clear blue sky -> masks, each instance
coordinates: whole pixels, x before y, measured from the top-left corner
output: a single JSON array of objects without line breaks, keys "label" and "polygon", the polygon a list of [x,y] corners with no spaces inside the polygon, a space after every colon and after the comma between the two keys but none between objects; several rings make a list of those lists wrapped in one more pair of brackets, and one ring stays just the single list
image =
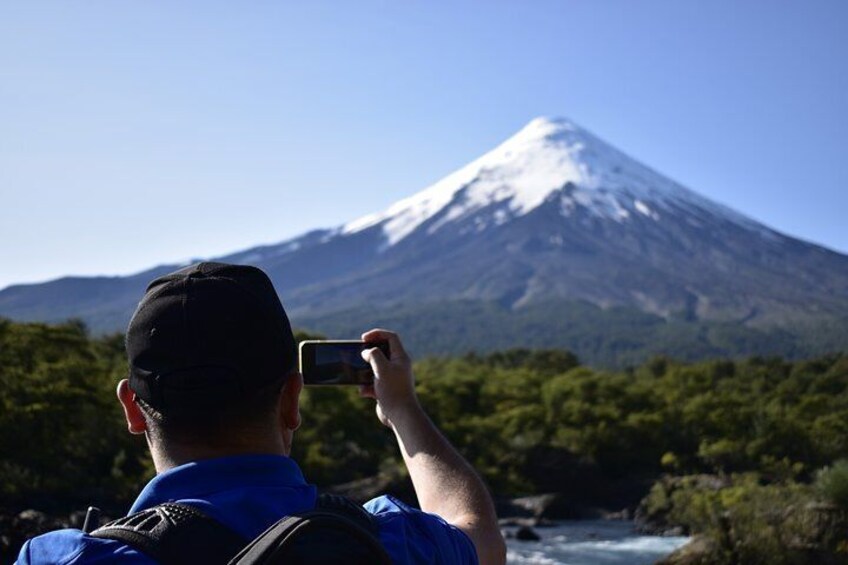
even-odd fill
[{"label": "clear blue sky", "polygon": [[162,263],[216,255],[289,238],[316,227],[331,227],[379,209],[417,191],[499,143],[537,115],[567,116],[672,179],[787,233],[848,253],[848,1],[552,1],[354,2],[3,2],[0,14],[0,286],[73,274],[124,274]]}]

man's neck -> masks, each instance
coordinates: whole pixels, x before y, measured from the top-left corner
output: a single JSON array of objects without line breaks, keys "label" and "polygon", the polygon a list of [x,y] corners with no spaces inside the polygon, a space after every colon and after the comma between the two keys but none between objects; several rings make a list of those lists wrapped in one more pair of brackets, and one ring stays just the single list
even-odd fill
[{"label": "man's neck", "polygon": [[171,445],[164,449],[159,446],[150,445],[151,453],[155,468],[158,474],[187,463],[204,460],[231,456],[257,454],[283,455],[288,456],[290,451],[282,441],[257,444],[248,444],[228,446],[195,446]]}]

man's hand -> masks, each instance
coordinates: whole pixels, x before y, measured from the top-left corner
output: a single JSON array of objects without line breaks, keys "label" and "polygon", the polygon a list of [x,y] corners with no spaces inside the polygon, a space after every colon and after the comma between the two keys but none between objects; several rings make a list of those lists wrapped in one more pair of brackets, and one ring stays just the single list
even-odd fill
[{"label": "man's hand", "polygon": [[485,486],[471,467],[440,433],[430,420],[418,402],[415,392],[411,361],[396,334],[385,330],[372,330],[361,335],[365,342],[387,341],[389,345],[389,358],[376,347],[363,350],[362,357],[370,363],[375,374],[374,384],[360,388],[360,395],[377,399],[377,414],[381,422],[393,430],[412,481],[421,509],[438,515],[467,534],[474,544],[481,565],[502,565],[505,561],[506,548],[498,527],[494,506]]},{"label": "man's hand", "polygon": [[360,386],[360,396],[375,398],[377,402],[376,411],[381,422],[388,427],[394,427],[392,422],[402,417],[405,412],[420,409],[414,387],[414,380],[411,361],[396,333],[380,329],[375,329],[362,334],[361,339],[367,343],[386,341],[390,347],[388,359],[378,347],[363,350],[362,355],[363,359],[370,363],[375,374],[374,384]]}]

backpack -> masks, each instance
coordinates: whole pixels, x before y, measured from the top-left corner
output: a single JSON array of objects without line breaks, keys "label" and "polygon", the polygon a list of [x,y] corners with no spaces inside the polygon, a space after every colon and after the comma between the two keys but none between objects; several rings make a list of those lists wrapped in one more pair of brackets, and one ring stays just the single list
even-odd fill
[{"label": "backpack", "polygon": [[377,537],[378,530],[371,516],[365,509],[346,498],[337,495],[321,494],[314,510],[283,517],[250,542],[234,531],[190,505],[178,503],[164,503],[109,523],[91,532],[90,536],[120,541],[153,558],[163,565],[191,563],[242,565],[255,564],[301,563],[332,564],[391,564],[391,560]]}]

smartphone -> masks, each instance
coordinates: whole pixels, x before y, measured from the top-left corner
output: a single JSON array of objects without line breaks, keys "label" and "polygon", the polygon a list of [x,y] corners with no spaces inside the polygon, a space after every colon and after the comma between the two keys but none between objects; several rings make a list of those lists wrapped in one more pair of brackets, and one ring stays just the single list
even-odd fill
[{"label": "smartphone", "polygon": [[377,347],[383,352],[385,356],[389,358],[389,349],[388,342],[371,342],[367,343],[360,340],[308,340],[300,343],[299,350],[300,371],[306,385],[365,385],[373,383],[374,375],[370,364],[362,359],[361,352],[365,349]]}]

